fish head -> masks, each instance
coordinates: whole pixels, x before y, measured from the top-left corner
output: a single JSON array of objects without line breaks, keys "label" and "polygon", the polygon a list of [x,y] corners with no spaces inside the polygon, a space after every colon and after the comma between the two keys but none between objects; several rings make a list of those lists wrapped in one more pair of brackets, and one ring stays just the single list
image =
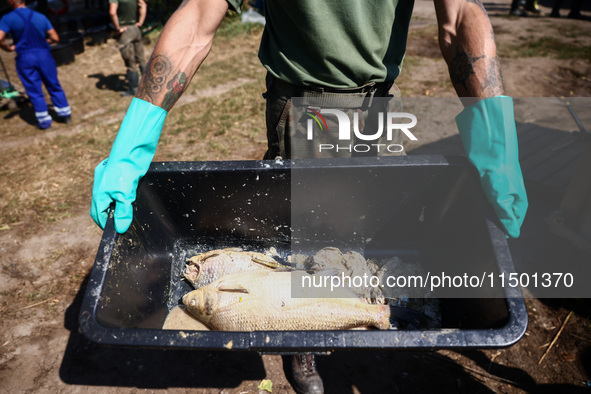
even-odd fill
[{"label": "fish head", "polygon": [[[184,277],[189,280],[192,284],[196,285],[200,284],[199,282],[200,278],[204,276],[206,268],[205,264],[205,258],[202,256],[195,256],[190,258],[188,263],[183,274]],[[200,285],[204,285],[203,283]]]},{"label": "fish head", "polygon": [[212,316],[218,301],[216,292],[206,288],[200,288],[184,295],[182,300],[188,311],[200,320],[206,323],[210,320]]}]

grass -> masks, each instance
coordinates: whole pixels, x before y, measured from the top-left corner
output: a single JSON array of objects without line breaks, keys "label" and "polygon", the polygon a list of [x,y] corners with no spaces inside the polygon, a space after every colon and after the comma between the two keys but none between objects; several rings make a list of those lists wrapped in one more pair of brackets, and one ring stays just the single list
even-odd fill
[{"label": "grass", "polygon": [[567,25],[561,26],[560,32],[562,36],[569,38],[589,37],[589,29],[583,29],[579,26],[581,25],[569,24],[571,25]]},{"label": "grass", "polygon": [[[72,207],[82,202],[83,196],[88,194],[91,187],[88,174],[92,174],[92,164],[99,161],[99,155],[108,150],[108,143],[99,137],[97,129],[92,139],[86,134],[92,131],[69,137],[58,137],[52,140],[20,149],[13,149],[0,156],[0,175],[3,185],[0,195],[0,222],[7,224],[31,220],[40,223],[53,222],[70,216]],[[89,140],[95,141],[92,145],[88,144]]]},{"label": "grass", "polygon": [[560,59],[584,59],[591,60],[591,47],[579,44],[575,42],[567,42],[550,36],[533,39],[529,39],[525,37],[523,41],[517,44],[502,46],[497,47],[501,58],[537,57],[546,57]]},{"label": "grass", "polygon": [[233,12],[228,12],[228,13],[222,22],[216,33],[216,37],[228,39],[233,38],[239,36],[246,36],[254,34],[258,34],[262,33],[263,29],[263,25],[255,23],[241,23],[241,16]]}]

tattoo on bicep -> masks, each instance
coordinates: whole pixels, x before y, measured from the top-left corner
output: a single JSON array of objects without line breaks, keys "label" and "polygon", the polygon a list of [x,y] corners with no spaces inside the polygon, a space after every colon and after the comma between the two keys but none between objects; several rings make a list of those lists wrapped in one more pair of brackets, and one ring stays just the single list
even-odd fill
[{"label": "tattoo on bicep", "polygon": [[457,85],[462,85],[467,91],[468,89],[467,83],[471,75],[475,74],[474,67],[475,62],[486,57],[486,54],[478,57],[472,57],[471,54],[456,47],[456,55],[452,60],[449,67],[450,75],[452,82]]},{"label": "tattoo on bicep", "polygon": [[169,91],[166,94],[163,101],[162,108],[169,112],[170,109],[182,94],[184,90],[187,85],[188,80],[184,72],[179,72],[168,82],[166,87]]},{"label": "tattoo on bicep", "polygon": [[156,55],[155,57],[151,58],[146,68],[146,72],[143,76],[142,81],[138,89],[138,97],[144,97],[148,102],[154,103],[156,96],[160,94],[167,81],[169,76],[172,71],[172,66],[170,61],[165,55]]}]

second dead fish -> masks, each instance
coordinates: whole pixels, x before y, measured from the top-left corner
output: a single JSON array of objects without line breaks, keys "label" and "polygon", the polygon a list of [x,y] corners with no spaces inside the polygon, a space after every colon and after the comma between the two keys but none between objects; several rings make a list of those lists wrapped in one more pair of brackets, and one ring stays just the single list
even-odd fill
[{"label": "second dead fish", "polygon": [[223,276],[224,275],[239,272],[280,269],[289,269],[289,267],[280,264],[271,257],[261,253],[246,251],[236,248],[222,249],[214,250],[191,257],[188,262],[183,273],[183,277],[188,280],[195,289],[205,286]]},{"label": "second dead fish", "polygon": [[292,297],[292,284],[302,283],[302,276],[311,275],[303,271],[253,271],[236,273],[224,276],[209,285],[193,291],[183,296],[183,303],[187,306],[187,310],[212,329],[232,331],[279,330],[324,330],[347,329],[366,326],[371,326],[383,329],[390,328],[390,308],[385,305],[370,305],[358,298],[351,290],[344,288],[315,288],[297,289],[304,291],[301,297]]}]

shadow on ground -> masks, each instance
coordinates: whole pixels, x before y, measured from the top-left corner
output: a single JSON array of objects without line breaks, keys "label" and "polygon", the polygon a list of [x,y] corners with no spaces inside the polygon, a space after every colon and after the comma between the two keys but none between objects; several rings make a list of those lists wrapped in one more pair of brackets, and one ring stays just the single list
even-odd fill
[{"label": "shadow on ground", "polygon": [[172,350],[114,347],[103,346],[89,341],[80,333],[78,319],[82,301],[88,280],[87,278],[65,315],[65,327],[71,332],[59,372],[60,377],[65,383],[74,385],[132,387],[147,388],[192,387],[214,387],[218,388],[235,387],[245,380],[261,380],[266,376],[261,357],[257,353],[203,352],[187,350]]},{"label": "shadow on ground", "polygon": [[[35,115],[35,111],[31,105],[30,101],[26,100],[19,103],[17,109],[10,111],[6,116],[5,114],[4,119],[10,119],[18,115],[23,121],[32,126],[37,127],[38,123]],[[49,106],[48,111],[54,122],[58,122],[60,118],[52,106]]]},{"label": "shadow on ground", "polygon": [[318,357],[318,370],[323,377],[326,393],[334,393],[351,394],[355,392],[351,387],[356,387],[359,393],[405,393],[410,392],[433,393],[481,393],[504,392],[508,389],[519,389],[528,392],[550,393],[555,392],[588,392],[586,388],[560,384],[538,385],[532,377],[522,369],[504,366],[491,361],[481,350],[460,350],[458,353],[471,359],[481,368],[467,368],[450,358],[432,351],[402,352],[341,352],[328,356]]},{"label": "shadow on ground", "polygon": [[37,126],[37,120],[36,122],[35,112],[29,100],[25,100],[18,103],[18,108],[10,111],[4,118],[6,120],[10,119],[18,115],[23,121],[32,126]]},{"label": "shadow on ground", "polygon": [[88,75],[89,78],[97,78],[96,88],[102,90],[110,90],[118,92],[126,90],[127,86],[125,75],[121,74],[113,74],[105,76],[103,73]]}]

